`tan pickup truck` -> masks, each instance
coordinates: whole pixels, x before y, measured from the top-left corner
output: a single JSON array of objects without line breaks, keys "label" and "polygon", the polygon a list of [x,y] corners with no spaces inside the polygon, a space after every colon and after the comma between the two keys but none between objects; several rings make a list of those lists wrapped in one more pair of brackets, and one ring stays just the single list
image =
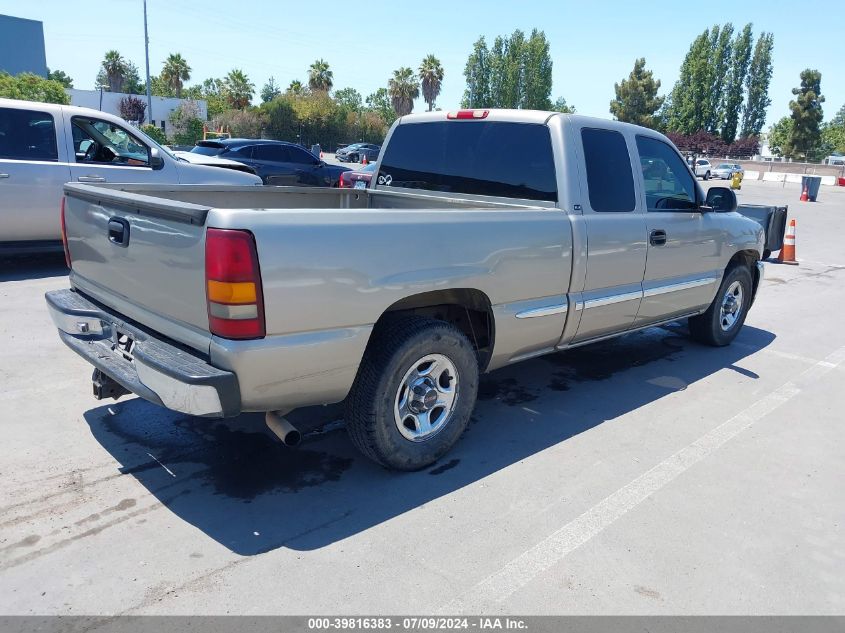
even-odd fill
[{"label": "tan pickup truck", "polygon": [[663,135],[640,127],[575,115],[530,111],[468,110],[405,116],[391,128],[368,190],[152,185],[65,185],[63,221],[71,289],[47,293],[47,303],[62,340],[95,367],[94,382],[97,397],[117,397],[130,392],[173,410],[208,417],[233,416],[245,411],[267,412],[268,426],[290,444],[298,435],[283,416],[294,407],[345,401],[349,435],[365,455],[390,468],[417,469],[431,464],[451,448],[465,428],[475,402],[480,372],[686,317],[693,337],[710,345],[727,345],[741,329],[762,276],[763,229],[735,212],[737,199],[730,189],[715,187],[704,194],[682,156]]}]

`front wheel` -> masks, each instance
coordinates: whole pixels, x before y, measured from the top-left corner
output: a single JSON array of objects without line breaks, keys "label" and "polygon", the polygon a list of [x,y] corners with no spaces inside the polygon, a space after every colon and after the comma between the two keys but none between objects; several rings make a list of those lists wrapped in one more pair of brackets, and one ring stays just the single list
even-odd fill
[{"label": "front wheel", "polygon": [[704,175],[702,179],[706,181],[709,180],[711,175],[709,171],[707,171]]},{"label": "front wheel", "polygon": [[691,336],[699,342],[713,346],[724,346],[730,344],[739,332],[743,325],[752,301],[752,284],[751,271],[745,266],[739,265],[727,270],[716,296],[707,311],[688,320]]},{"label": "front wheel", "polygon": [[389,319],[378,326],[363,358],[353,388],[347,400],[345,417],[349,434],[356,447],[367,457],[389,468],[411,471],[423,468],[433,463],[452,448],[466,427],[476,400],[479,370],[477,357],[467,337],[450,323],[429,318],[410,316]]}]

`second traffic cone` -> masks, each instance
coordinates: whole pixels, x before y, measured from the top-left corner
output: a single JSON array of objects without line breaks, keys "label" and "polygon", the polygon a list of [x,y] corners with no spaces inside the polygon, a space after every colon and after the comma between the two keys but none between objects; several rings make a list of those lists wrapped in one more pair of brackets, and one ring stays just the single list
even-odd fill
[{"label": "second traffic cone", "polygon": [[809,201],[808,188],[805,184],[799,201],[803,202],[807,202]]},{"label": "second traffic cone", "polygon": [[366,154],[364,154],[362,159],[361,164],[365,166],[369,164],[369,162]]},{"label": "second traffic cone", "polygon": [[778,256],[778,261],[785,264],[796,265],[799,263],[796,259],[796,220],[792,219],[789,224],[783,241],[783,245]]},{"label": "second traffic cone", "polygon": [[319,156],[320,160],[323,160],[324,158],[324,154],[322,150],[321,149]]}]

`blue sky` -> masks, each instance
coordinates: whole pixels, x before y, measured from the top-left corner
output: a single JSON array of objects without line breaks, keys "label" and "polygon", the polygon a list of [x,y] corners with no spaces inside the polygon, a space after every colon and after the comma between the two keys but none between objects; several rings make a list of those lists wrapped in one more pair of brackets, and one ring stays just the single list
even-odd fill
[{"label": "blue sky", "polygon": [[[662,82],[661,94],[670,91],[692,38],[712,24],[731,21],[737,28],[752,21],[755,34],[766,30],[774,33],[774,69],[767,125],[788,113],[788,104],[802,68],[812,67],[822,71],[822,92],[826,96],[825,119],[829,119],[845,102],[845,13],[839,0],[812,0],[800,4],[778,0],[755,2],[702,0],[620,2],[596,0],[576,2],[477,0],[473,2],[438,1],[303,2],[243,0],[148,0],[151,73],[158,73],[167,54],[181,51],[193,69],[192,82],[223,75],[235,66],[245,71],[259,90],[272,74],[283,87],[293,79],[307,80],[307,66],[320,56],[329,62],[334,72],[335,88],[354,87],[365,96],[385,84],[394,69],[404,64],[416,69],[424,55],[434,53],[445,67],[445,81],[437,105],[447,110],[458,106],[464,89],[463,68],[475,40],[482,34],[489,40],[518,28],[528,32],[535,27],[546,31],[554,63],[552,100],[563,95],[580,113],[609,118],[608,104],[613,95],[613,84],[629,74],[636,57],[644,56],[649,67]],[[0,13],[44,21],[48,65],[71,74],[76,88],[92,88],[100,60],[107,49],[115,48],[144,70],[142,0],[42,0],[28,3],[0,0]],[[414,111],[425,108],[419,100]]]}]

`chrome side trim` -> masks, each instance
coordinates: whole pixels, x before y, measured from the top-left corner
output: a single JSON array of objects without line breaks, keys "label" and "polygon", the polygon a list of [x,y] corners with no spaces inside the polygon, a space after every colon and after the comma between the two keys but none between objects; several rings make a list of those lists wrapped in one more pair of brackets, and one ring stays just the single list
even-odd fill
[{"label": "chrome side trim", "polygon": [[678,291],[686,290],[707,285],[711,285],[719,281],[719,277],[707,277],[689,281],[664,285],[644,290],[644,297],[650,297]]},{"label": "chrome side trim", "polygon": [[624,293],[584,300],[584,305],[585,309],[605,306],[631,300],[641,299],[643,294],[642,291],[636,291]]},{"label": "chrome side trim", "polygon": [[529,309],[521,311],[515,314],[516,318],[521,319],[539,317],[565,313],[568,311],[568,304],[559,304],[557,305],[552,305]]}]

